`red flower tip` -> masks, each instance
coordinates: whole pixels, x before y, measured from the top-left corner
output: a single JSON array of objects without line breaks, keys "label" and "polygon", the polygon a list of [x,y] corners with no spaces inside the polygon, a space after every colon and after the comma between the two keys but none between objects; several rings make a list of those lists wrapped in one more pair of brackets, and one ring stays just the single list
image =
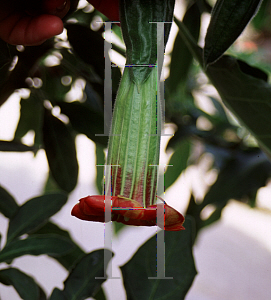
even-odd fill
[{"label": "red flower tip", "polygon": [[111,220],[113,221],[120,222],[127,225],[142,226],[156,226],[156,215],[158,206],[163,206],[164,210],[164,230],[169,231],[175,231],[184,230],[183,224],[184,222],[184,216],[170,206],[165,203],[150,206],[146,208],[142,207],[137,201],[119,196],[108,196],[98,195],[96,196],[90,196],[80,199],[79,203],[73,207],[71,214],[76,217],[83,220],[99,222],[105,222],[105,201],[111,201]]}]

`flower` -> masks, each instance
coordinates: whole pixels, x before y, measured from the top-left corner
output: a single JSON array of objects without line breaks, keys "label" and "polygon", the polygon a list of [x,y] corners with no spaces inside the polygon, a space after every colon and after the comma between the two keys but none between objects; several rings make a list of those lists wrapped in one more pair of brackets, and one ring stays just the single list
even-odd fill
[{"label": "flower", "polygon": [[[89,196],[81,199],[72,210],[72,215],[84,220],[102,222],[109,221],[104,218],[107,213],[106,209],[110,207],[112,220],[128,225],[143,226],[153,226],[157,224],[161,228],[174,231],[183,229],[184,216],[165,203],[157,203],[157,183],[162,122],[162,116],[160,99],[159,82],[161,70],[157,61],[157,45],[161,45],[157,41],[157,24],[149,21],[168,21],[173,15],[173,7],[167,1],[163,2],[163,9],[159,9],[149,1],[125,1],[120,1],[120,9],[121,25],[124,41],[126,45],[126,64],[116,98],[108,146],[108,152],[105,173],[104,195],[98,196]],[[169,29],[165,34],[165,41],[167,40]]]},{"label": "flower", "polygon": [[127,225],[142,226],[152,226],[156,225],[156,217],[158,206],[163,206],[164,212],[164,224],[163,229],[167,231],[177,231],[185,229],[182,225],[184,221],[184,217],[178,212],[164,202],[156,205],[152,205],[146,208],[142,207],[137,201],[119,196],[108,196],[99,195],[95,196],[90,196],[80,199],[79,203],[75,205],[72,211],[72,215],[83,220],[101,222],[105,222],[105,201],[112,201],[111,206],[111,217],[112,221],[120,222]]}]

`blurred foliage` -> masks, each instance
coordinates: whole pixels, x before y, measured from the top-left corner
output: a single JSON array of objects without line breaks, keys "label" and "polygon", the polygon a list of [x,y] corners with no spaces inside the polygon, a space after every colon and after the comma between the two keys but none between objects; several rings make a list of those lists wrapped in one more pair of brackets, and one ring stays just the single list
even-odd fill
[{"label": "blurred foliage", "polygon": [[[248,6],[248,2],[234,11],[234,18],[228,27],[229,11],[222,0],[217,0],[203,50],[197,46],[203,13],[211,13],[213,1],[182,1],[187,8],[182,22],[176,20],[179,30],[174,42],[169,69],[169,77],[165,80],[166,122],[174,125],[175,133],[168,143],[167,150],[173,151],[165,176],[165,188],[170,187],[189,166],[198,164],[206,153],[212,156],[211,170],[216,170],[217,178],[201,201],[192,194],[187,209],[186,232],[165,233],[167,262],[166,267],[169,276],[174,276],[174,282],[163,280],[156,284],[145,276],[155,276],[156,260],[156,237],[147,241],[121,269],[128,299],[165,299],[171,290],[170,299],[183,299],[196,274],[191,248],[200,229],[219,220],[223,210],[230,199],[246,202],[252,207],[257,206],[255,199],[258,190],[266,184],[271,174],[271,164],[266,155],[271,153],[270,95],[271,87],[268,80],[271,69],[270,57],[265,56],[270,35],[270,18],[271,0],[263,0],[258,14],[249,25],[256,32],[250,40],[233,43],[248,23],[261,1],[252,1],[254,6]],[[45,254],[55,259],[70,272],[64,284],[63,290],[56,288],[48,299],[84,299],[91,296],[97,299],[106,299],[101,285],[106,278],[95,281],[95,277],[103,277],[104,265],[103,249],[87,254],[75,243],[68,232],[50,221],[50,217],[60,210],[67,200],[67,195],[76,187],[78,176],[78,167],[75,138],[79,134],[84,134],[96,144],[96,165],[103,165],[105,160],[104,150],[107,146],[107,137],[103,136],[104,128],[104,49],[103,26],[96,23],[97,17],[107,19],[89,6],[76,10],[78,0],[74,0],[70,14],[65,19],[65,34],[34,47],[17,47],[9,45],[0,40],[0,106],[17,90],[23,88],[29,90],[29,97],[20,99],[20,118],[12,141],[0,141],[0,151],[13,151],[17,152],[45,150],[50,170],[44,194],[37,198],[30,199],[20,207],[11,194],[0,186],[0,211],[9,221],[7,241],[0,253],[0,262],[10,263],[17,257],[28,254],[33,255]],[[2,267],[0,271],[0,284],[12,285],[23,299],[47,299],[43,290],[32,277],[15,268]],[[113,42],[112,49],[124,58],[125,54],[120,28],[113,24],[112,31],[122,44]],[[121,75],[120,67],[113,67],[112,72],[112,98],[114,102]],[[199,93],[203,94],[213,111],[205,111],[194,96]],[[102,193],[103,177],[103,168],[97,166],[97,189]],[[34,141],[32,146],[23,145],[22,138],[30,131],[34,132]],[[260,149],[249,134],[240,124],[244,124],[259,142]],[[220,96],[206,92],[212,83]],[[116,234],[125,226],[115,226]],[[140,281],[141,290],[137,289],[136,277]],[[206,217],[206,208],[211,208],[212,212]],[[76,95],[72,94],[75,88],[81,90]],[[235,117],[230,114],[226,106],[234,113]],[[150,259],[145,263],[142,256]],[[229,55],[222,55],[226,49]],[[237,23],[241,18],[242,24]]]}]

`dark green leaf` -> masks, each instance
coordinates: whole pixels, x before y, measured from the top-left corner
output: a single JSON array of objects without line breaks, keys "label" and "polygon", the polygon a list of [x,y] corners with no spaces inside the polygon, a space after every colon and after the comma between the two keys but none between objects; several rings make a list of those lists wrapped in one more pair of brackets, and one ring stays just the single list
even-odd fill
[{"label": "dark green leaf", "polygon": [[102,80],[104,77],[104,68],[105,63],[104,58],[104,40],[100,34],[90,29],[90,27],[83,26],[79,24],[67,24],[66,27],[69,41],[71,44],[76,54],[85,62],[94,67],[95,72],[99,75]]},{"label": "dark green leaf", "polygon": [[96,134],[104,134],[104,120],[102,115],[91,110],[88,106],[83,104],[79,102],[66,103],[62,102],[64,103],[59,103],[62,113],[68,116],[73,128],[78,132],[86,135],[90,139],[100,144],[106,148],[108,141],[108,136],[96,136]]},{"label": "dark green leaf", "polygon": [[0,151],[11,152],[19,152],[36,151],[35,147],[28,146],[19,142],[15,141],[0,141]]},{"label": "dark green leaf", "polygon": [[176,148],[175,146],[175,150],[169,161],[169,165],[165,174],[165,190],[173,184],[184,170],[186,169],[190,152],[191,144],[189,140],[182,140]]},{"label": "dark green leaf", "polygon": [[[180,35],[177,35],[174,44],[171,56],[170,71],[169,83],[168,88],[170,89],[170,93],[177,91],[179,86],[185,84],[188,74],[189,69],[191,65],[193,57]],[[187,11],[183,19],[183,22],[186,26],[195,40],[198,40],[199,35],[201,14],[197,5],[195,2]]]},{"label": "dark green leaf", "polygon": [[[256,77],[247,74],[241,70],[237,60],[230,56],[224,55],[215,63],[209,66],[206,72],[207,75],[219,93],[223,101],[239,120],[254,136],[258,141],[260,145],[269,155],[271,158],[271,138],[270,134],[271,122],[270,116],[271,112],[271,86],[257,75]],[[203,65],[202,56],[202,49],[197,46],[186,28],[181,22],[177,21],[180,30],[179,33],[187,44],[190,50],[198,61]]]},{"label": "dark green leaf", "polygon": [[207,66],[217,60],[231,45],[238,37],[240,35],[251,19],[254,16],[258,9],[262,0],[217,0],[215,5],[211,16],[211,20],[208,28],[205,40],[204,53],[204,65]]},{"label": "dark green leaf", "polygon": [[67,195],[62,193],[55,193],[53,194],[46,194],[29,200],[19,208],[17,212],[10,221],[8,230],[7,239],[8,243],[14,239],[24,234],[28,233],[37,228],[41,227],[49,218],[60,210],[67,200]]},{"label": "dark green leaf", "polygon": [[[170,21],[172,23],[175,0],[142,0],[134,1],[122,0],[119,2],[120,12],[120,18],[123,37],[126,45],[127,63],[129,65],[155,65],[157,60],[157,45],[158,45],[164,48],[164,45],[159,41],[157,41],[157,24],[152,22],[170,22],[165,24],[164,40],[166,44],[171,26]],[[129,67],[130,74],[133,81],[139,84],[144,82],[151,72],[152,68],[143,66]]]},{"label": "dark green leaf", "polygon": [[97,300],[106,300],[106,298],[103,288],[101,287],[99,291],[95,294],[94,299]]},{"label": "dark green leaf", "polygon": [[[94,251],[86,255],[82,258],[71,272],[69,276],[64,283],[64,294],[68,300],[82,300],[88,297],[94,296],[96,292],[100,289],[101,285],[106,279],[97,279],[94,277],[104,277],[104,251],[109,253],[109,250],[105,249]],[[107,268],[108,260],[105,267]]]},{"label": "dark green leaf", "polygon": [[63,291],[62,291],[57,288],[55,288],[52,293],[49,299],[50,300],[68,300],[65,296]]},{"label": "dark green leaf", "polygon": [[9,262],[15,258],[25,255],[35,255],[35,256],[43,254],[54,256],[64,255],[73,249],[74,245],[70,240],[64,237],[60,237],[59,235],[44,236],[40,236],[31,236],[25,239],[19,240],[14,240],[4,247],[0,253],[0,262]]},{"label": "dark green leaf", "polygon": [[29,276],[22,272],[18,269],[14,268],[7,268],[9,269],[4,269],[0,270],[0,282],[3,284],[8,285],[12,285],[18,293],[22,299],[27,300],[41,300],[41,296],[44,296],[44,292],[42,290],[37,284],[32,277]]},{"label": "dark green leaf", "polygon": [[55,224],[51,222],[48,222],[42,227],[36,231],[32,233],[35,234],[41,235],[41,234],[45,235],[45,236],[49,234],[50,235],[52,234],[62,236],[70,240],[70,242],[74,244],[73,250],[66,254],[57,256],[58,257],[52,257],[54,258],[68,270],[70,270],[75,264],[78,260],[80,260],[85,253],[71,238],[71,237],[68,231],[62,229]]},{"label": "dark green leaf", "polygon": [[39,145],[41,142],[41,133],[43,117],[43,101],[40,100],[37,93],[33,92],[31,92],[31,96],[27,99],[23,99],[23,97],[20,102],[20,118],[15,132],[14,139],[20,139],[25,135],[31,130],[34,130],[35,134],[35,143]]},{"label": "dark green leaf", "polygon": [[192,246],[194,238],[194,234],[193,223],[191,219],[187,218],[184,225],[185,231],[174,232],[166,231],[165,232],[161,231],[157,233],[160,235],[165,233],[165,277],[173,277],[173,279],[148,279],[148,277],[156,277],[157,263],[156,259],[157,255],[157,247],[156,236],[154,236],[143,245],[139,249],[129,262],[122,266],[121,269],[128,300],[139,300],[144,299],[153,300],[151,299],[160,300],[165,299],[178,300],[183,299],[193,282],[196,272],[192,252]]},{"label": "dark green leaf", "polygon": [[71,192],[75,187],[77,182],[78,174],[78,165],[76,153],[75,142],[73,137],[67,126],[61,121],[57,118],[52,115],[48,110],[45,110],[44,118],[43,131],[43,136],[44,146],[52,175],[60,187],[67,192]]},{"label": "dark green leaf", "polygon": [[13,92],[17,89],[24,88],[28,87],[25,81],[26,78],[30,76],[31,72],[33,71],[33,67],[35,67],[39,59],[46,54],[49,50],[53,48],[53,39],[51,39],[38,46],[32,47],[26,47],[23,52],[17,52],[18,58],[18,62],[13,70],[9,74],[8,78],[5,81],[3,85],[0,89],[0,107],[4,103]]},{"label": "dark green leaf", "polygon": [[0,187],[0,211],[4,216],[8,218],[12,218],[16,213],[19,207],[16,202],[14,198],[1,186]]}]

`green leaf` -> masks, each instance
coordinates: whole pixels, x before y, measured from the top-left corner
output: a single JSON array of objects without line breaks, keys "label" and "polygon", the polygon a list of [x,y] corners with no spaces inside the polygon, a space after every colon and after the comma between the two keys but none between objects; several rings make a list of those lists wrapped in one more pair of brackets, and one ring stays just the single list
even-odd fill
[{"label": "green leaf", "polygon": [[[244,61],[241,67],[237,59],[230,56],[224,55],[216,62],[208,67],[206,74],[220,95],[224,103],[239,120],[254,136],[258,141],[260,145],[268,154],[271,158],[271,134],[270,136],[271,121],[270,117],[271,111],[271,85],[262,79],[262,72],[256,72],[255,69],[252,71],[250,67],[247,75],[246,70],[248,69],[244,67]],[[179,33],[186,43],[195,58],[203,65],[202,56],[202,49],[197,46],[185,26],[180,22],[176,20],[179,27]]]},{"label": "green leaf", "polygon": [[52,293],[49,299],[50,300],[68,300],[65,296],[63,292],[64,291],[62,291],[57,288],[55,288]]},{"label": "green leaf", "polygon": [[0,282],[5,285],[12,285],[18,293],[22,299],[27,300],[37,300],[46,299],[44,298],[40,298],[45,296],[44,292],[43,291],[37,284],[33,278],[22,272],[18,269],[14,268],[6,268],[8,269],[4,269],[0,270]]},{"label": "green leaf", "polygon": [[64,283],[65,286],[63,292],[67,299],[72,300],[82,300],[88,297],[94,296],[96,292],[100,289],[101,285],[106,279],[97,279],[94,277],[104,277],[104,267],[107,267],[109,261],[106,262],[106,266],[104,266],[104,251],[109,253],[110,251],[106,249],[100,249],[92,252],[84,256],[78,263],[67,278]]},{"label": "green leaf", "polygon": [[74,245],[73,249],[66,254],[61,255],[54,257],[53,258],[57,260],[60,264],[68,270],[70,270],[75,264],[78,260],[80,260],[85,253],[72,239],[68,231],[62,229],[58,226],[51,222],[47,222],[44,226],[33,232],[33,234],[35,234],[47,236],[52,234],[67,238]]},{"label": "green leaf", "polygon": [[43,56],[50,50],[53,48],[53,39],[49,39],[41,45],[33,47],[26,47],[23,52],[15,52],[18,57],[18,61],[14,69],[10,72],[8,77],[0,88],[0,107],[16,89],[24,88],[28,87],[25,81],[26,78],[32,75],[31,73],[34,67],[36,68],[38,60]]},{"label": "green leaf", "polygon": [[210,22],[205,39],[204,54],[204,65],[207,66],[217,60],[231,45],[238,37],[258,10],[262,0],[217,0],[212,13]]},{"label": "green leaf", "polygon": [[188,160],[190,154],[191,144],[189,140],[184,140],[179,143],[179,144],[175,149],[175,150],[169,161],[169,165],[165,174],[165,190],[173,184],[184,170],[185,170],[187,166]]},{"label": "green leaf", "polygon": [[[171,26],[173,15],[175,0],[142,0],[134,1],[122,0],[119,2],[121,26],[126,48],[127,59],[126,63],[129,65],[155,65],[157,60],[157,44],[164,48],[164,45],[159,41],[157,41],[157,24],[152,22],[170,22],[165,24],[164,41],[166,44]],[[129,67],[130,76],[137,85],[142,83],[149,77],[152,68],[143,66]]]},{"label": "green leaf", "polygon": [[[178,91],[178,87],[185,85],[187,80],[188,72],[192,63],[193,57],[180,35],[177,34],[175,40],[173,48],[171,55],[170,72],[168,87],[171,94]],[[183,22],[188,29],[195,40],[198,40],[200,27],[201,14],[198,7],[196,1],[193,5],[188,8],[183,18]]]},{"label": "green leaf", "polygon": [[37,236],[29,236],[28,238],[20,240],[15,240],[11,242],[4,247],[0,253],[0,262],[9,262],[18,257],[25,255],[35,255],[35,256],[43,254],[54,256],[64,255],[73,249],[74,245],[70,240],[64,237],[60,237],[59,235],[41,236],[35,235]]},{"label": "green leaf", "polygon": [[35,147],[29,146],[26,145],[16,141],[0,141],[0,151],[11,152],[24,152],[31,151],[36,152],[37,150]]},{"label": "green leaf", "polygon": [[144,299],[153,300],[151,299],[159,300],[166,299],[177,300],[184,299],[194,279],[196,272],[192,252],[192,246],[194,238],[193,223],[190,218],[186,218],[185,225],[184,223],[185,231],[176,232],[164,231],[158,232],[158,235],[165,234],[165,277],[173,277],[173,279],[148,279],[148,277],[157,277],[156,273],[157,263],[156,259],[157,255],[157,247],[156,236],[154,236],[143,245],[139,249],[129,262],[122,266],[121,269],[128,300],[139,300]]},{"label": "green leaf", "polygon": [[14,239],[35,229],[42,226],[49,218],[60,210],[67,200],[67,195],[63,193],[54,193],[50,194],[46,194],[29,200],[18,209],[17,212],[10,221],[8,230],[7,239],[7,244]]},{"label": "green leaf", "polygon": [[0,211],[4,216],[8,218],[12,218],[16,213],[19,207],[14,198],[1,186],[0,187]]},{"label": "green leaf", "polygon": [[20,118],[14,135],[14,139],[20,139],[27,134],[30,130],[34,130],[35,134],[35,143],[40,145],[41,141],[41,134],[43,115],[43,103],[37,93],[32,91],[29,98],[27,99],[23,99],[23,97],[20,101]]},{"label": "green leaf", "polygon": [[76,101],[71,103],[59,103],[60,108],[62,113],[68,116],[74,130],[78,131],[77,132],[85,134],[88,138],[101,145],[106,147],[108,142],[108,136],[96,136],[96,134],[104,134],[104,120],[103,115],[98,113],[91,110],[89,106]]},{"label": "green leaf", "polygon": [[103,288],[101,287],[99,291],[95,294],[94,299],[97,300],[106,300],[106,298]]},{"label": "green leaf", "polygon": [[94,31],[89,27],[83,26],[79,24],[68,24],[64,27],[66,27],[69,41],[71,44],[75,52],[83,61],[92,66],[101,79],[105,78],[104,77],[105,60],[104,59],[104,40],[98,32]]},{"label": "green leaf", "polygon": [[75,187],[77,183],[78,173],[78,164],[77,160],[75,143],[74,138],[66,125],[61,121],[57,118],[52,115],[48,110],[45,110],[44,118],[43,131],[43,140],[47,158],[50,168],[52,175],[58,184],[63,190],[67,192],[71,192]]}]

